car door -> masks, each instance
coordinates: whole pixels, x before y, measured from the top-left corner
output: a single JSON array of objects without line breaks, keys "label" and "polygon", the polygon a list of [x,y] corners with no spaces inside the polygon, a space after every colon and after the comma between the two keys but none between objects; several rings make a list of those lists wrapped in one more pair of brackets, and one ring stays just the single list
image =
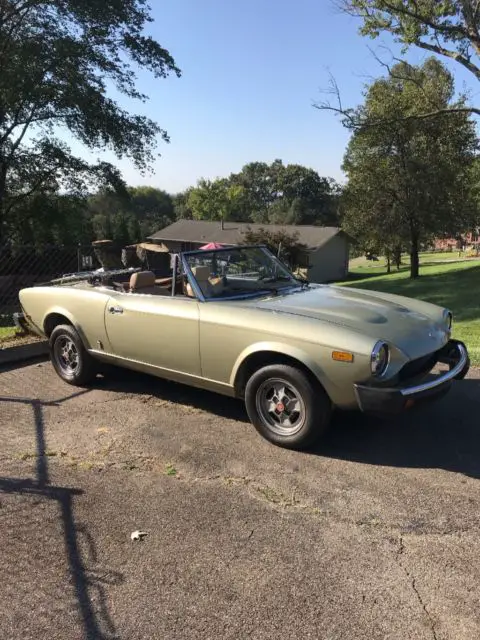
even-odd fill
[{"label": "car door", "polygon": [[161,296],[130,293],[111,295],[105,310],[105,323],[111,353],[121,358],[136,361],[169,371],[179,372],[196,376],[201,375],[199,348],[199,309],[197,300],[181,296]]}]

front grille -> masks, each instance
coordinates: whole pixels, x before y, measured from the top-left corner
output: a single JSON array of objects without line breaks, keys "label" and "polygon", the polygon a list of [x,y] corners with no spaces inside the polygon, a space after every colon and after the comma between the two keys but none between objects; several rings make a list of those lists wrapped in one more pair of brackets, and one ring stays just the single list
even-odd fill
[{"label": "front grille", "polygon": [[430,372],[438,361],[438,352],[433,353],[409,362],[400,370],[398,375],[399,381],[405,381]]}]

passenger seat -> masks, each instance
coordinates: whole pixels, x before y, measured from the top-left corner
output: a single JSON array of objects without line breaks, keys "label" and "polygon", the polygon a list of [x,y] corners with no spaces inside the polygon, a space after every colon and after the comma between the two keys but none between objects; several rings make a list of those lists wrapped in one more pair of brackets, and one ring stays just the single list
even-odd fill
[{"label": "passenger seat", "polygon": [[130,293],[137,293],[159,295],[170,295],[168,289],[165,287],[160,287],[155,285],[156,275],[151,271],[144,271],[133,273],[130,279],[129,288]]}]

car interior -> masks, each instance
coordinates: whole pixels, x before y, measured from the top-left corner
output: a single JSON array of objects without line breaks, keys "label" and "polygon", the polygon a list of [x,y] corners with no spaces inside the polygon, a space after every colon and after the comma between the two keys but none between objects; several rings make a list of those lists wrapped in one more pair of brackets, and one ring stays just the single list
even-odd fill
[{"label": "car interior", "polygon": [[[225,287],[224,278],[216,276],[212,276],[211,269],[208,265],[200,265],[192,267],[192,272],[203,294],[208,298],[221,295]],[[190,297],[195,297],[195,295],[189,282],[186,282],[186,294]]]},{"label": "car interior", "polygon": [[[126,272],[122,273],[100,275],[91,279],[91,284],[96,285],[100,284],[125,293],[165,296],[172,296],[173,270],[169,276],[165,276],[165,269],[161,275],[152,270],[143,270],[130,273]],[[212,272],[211,264],[197,264],[190,267],[199,287],[206,298],[215,298],[233,294],[248,289],[258,289],[258,277],[246,277],[240,274],[229,274],[228,277]],[[175,295],[196,298],[195,293],[185,274],[179,273],[175,279]]]},{"label": "car interior", "polygon": [[[103,281],[104,285],[109,286],[126,293],[168,296],[172,296],[173,275],[166,277],[158,277],[154,271],[146,270],[134,272],[126,281],[121,281],[118,277],[107,282]],[[225,287],[224,278],[212,275],[210,267],[207,265],[192,266],[192,272],[199,286],[206,297],[211,297],[221,295]],[[191,297],[196,297],[192,287],[184,274],[178,274],[176,280],[175,295]]]},{"label": "car interior", "polygon": [[[93,283],[113,288],[114,290],[126,293],[151,295],[168,296],[172,296],[173,275],[165,277],[159,277],[154,271],[148,270],[137,271],[128,276],[124,279],[120,275],[110,278],[99,278],[99,281]],[[175,291],[175,295],[181,296],[196,297],[192,289],[187,280],[186,276],[182,274],[178,274],[176,278]]]}]

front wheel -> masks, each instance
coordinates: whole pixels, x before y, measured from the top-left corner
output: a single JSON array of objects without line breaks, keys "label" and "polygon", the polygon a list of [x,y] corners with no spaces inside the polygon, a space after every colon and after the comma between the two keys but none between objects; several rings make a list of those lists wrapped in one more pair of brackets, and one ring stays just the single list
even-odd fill
[{"label": "front wheel", "polygon": [[70,325],[60,325],[55,328],[50,337],[50,354],[52,363],[58,375],[66,382],[72,385],[81,386],[85,385],[92,381],[96,376],[97,370],[96,362],[86,350],[76,330]]},{"label": "front wheel", "polygon": [[259,370],[248,380],[245,391],[245,401],[247,412],[252,423],[260,434],[273,443],[286,448],[301,449],[313,444],[326,430],[330,422],[332,407],[330,400],[320,384],[313,384],[301,369],[285,365],[270,365]]}]

